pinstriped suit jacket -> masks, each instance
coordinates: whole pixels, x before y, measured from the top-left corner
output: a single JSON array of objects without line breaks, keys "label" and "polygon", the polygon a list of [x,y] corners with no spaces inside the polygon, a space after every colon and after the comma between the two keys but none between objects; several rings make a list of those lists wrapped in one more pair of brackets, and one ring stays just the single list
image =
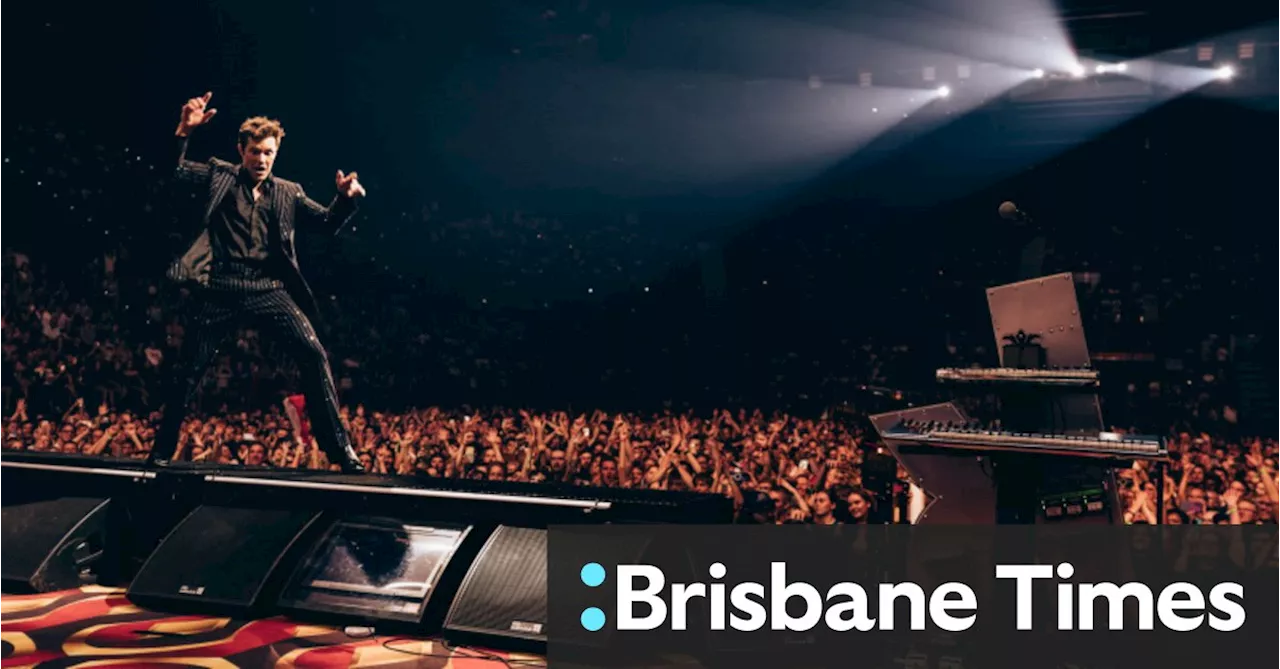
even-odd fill
[{"label": "pinstriped suit jacket", "polygon": [[[314,319],[315,313],[314,296],[301,275],[294,242],[295,229],[301,224],[305,229],[320,229],[336,235],[357,211],[356,200],[339,195],[326,207],[308,197],[299,184],[272,175],[273,211],[277,213],[269,223],[277,228],[270,237],[277,246],[270,252],[281,255],[289,262],[280,264],[286,276],[280,277],[296,302]],[[181,181],[207,188],[207,199],[204,204],[201,224],[193,232],[194,238],[184,252],[170,263],[167,274],[174,282],[207,285],[212,258],[209,225],[214,213],[237,182],[240,166],[215,158],[203,163],[185,159],[187,139],[181,137],[176,177]]]}]

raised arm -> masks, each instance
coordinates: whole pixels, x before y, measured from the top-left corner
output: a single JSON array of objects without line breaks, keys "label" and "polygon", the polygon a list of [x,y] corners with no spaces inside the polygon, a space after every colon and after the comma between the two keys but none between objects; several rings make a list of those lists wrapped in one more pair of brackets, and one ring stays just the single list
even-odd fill
[{"label": "raised arm", "polygon": [[196,183],[203,183],[209,180],[211,172],[210,164],[191,161],[186,158],[189,136],[194,129],[210,121],[217,113],[216,109],[207,108],[213,93],[207,92],[202,96],[189,99],[181,110],[179,123],[175,131],[177,158],[175,175],[181,180]]},{"label": "raised arm", "polygon": [[358,180],[356,171],[346,175],[339,169],[336,179],[337,194],[327,207],[308,197],[300,186],[297,195],[297,216],[300,225],[304,227],[316,227],[327,230],[334,234],[338,233],[358,210],[357,199],[366,195],[365,190]]}]

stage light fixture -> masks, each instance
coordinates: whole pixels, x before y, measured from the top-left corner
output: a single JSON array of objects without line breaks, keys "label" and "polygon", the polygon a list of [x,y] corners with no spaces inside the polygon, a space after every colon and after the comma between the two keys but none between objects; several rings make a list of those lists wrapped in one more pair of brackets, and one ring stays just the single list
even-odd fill
[{"label": "stage light fixture", "polygon": [[1085,76],[1086,72],[1086,68],[1081,63],[1076,63],[1069,68],[1068,73],[1077,78],[1081,78]]},{"label": "stage light fixture", "polygon": [[946,98],[950,96],[951,90],[949,86],[943,85],[936,90],[937,96],[941,98]]},{"label": "stage light fixture", "polygon": [[1037,68],[1032,71],[1032,77],[1036,79],[1040,79],[1044,78],[1046,74],[1044,70],[1039,68]]},{"label": "stage light fixture", "polygon": [[1214,71],[1215,78],[1222,80],[1229,80],[1233,78],[1236,73],[1234,68],[1228,64],[1217,68]]}]

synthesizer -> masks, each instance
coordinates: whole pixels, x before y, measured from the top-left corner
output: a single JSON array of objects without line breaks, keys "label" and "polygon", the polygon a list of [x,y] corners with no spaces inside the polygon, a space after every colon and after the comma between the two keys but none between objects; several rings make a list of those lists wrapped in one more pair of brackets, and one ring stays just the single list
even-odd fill
[{"label": "synthesizer", "polygon": [[1160,437],[1102,432],[1081,435],[1017,432],[988,429],[976,424],[965,424],[911,421],[903,421],[881,433],[885,439],[898,442],[968,450],[993,450],[1120,459],[1164,459],[1168,454],[1166,446]]},{"label": "synthesizer", "polygon": [[1097,370],[1086,368],[1035,369],[1010,368],[943,368],[936,371],[936,381],[948,383],[997,384],[1015,384],[1048,387],[1075,388],[1096,388],[1099,383],[1099,375]]}]

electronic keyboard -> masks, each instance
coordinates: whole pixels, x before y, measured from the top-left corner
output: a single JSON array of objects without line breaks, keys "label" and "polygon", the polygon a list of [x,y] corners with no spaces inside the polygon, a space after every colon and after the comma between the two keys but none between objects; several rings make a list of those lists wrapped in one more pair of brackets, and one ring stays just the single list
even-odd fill
[{"label": "electronic keyboard", "polygon": [[1097,370],[1086,368],[1036,369],[1006,368],[944,368],[936,370],[936,377],[939,382],[956,383],[1009,384],[1021,384],[1051,387],[1082,388],[1096,388],[1099,383],[1099,375]]},{"label": "electronic keyboard", "polygon": [[1165,459],[1168,454],[1164,441],[1160,437],[1102,432],[1090,435],[1074,435],[1016,432],[988,429],[972,424],[939,423],[904,421],[881,433],[885,440],[966,450],[993,450],[1125,459]]}]

